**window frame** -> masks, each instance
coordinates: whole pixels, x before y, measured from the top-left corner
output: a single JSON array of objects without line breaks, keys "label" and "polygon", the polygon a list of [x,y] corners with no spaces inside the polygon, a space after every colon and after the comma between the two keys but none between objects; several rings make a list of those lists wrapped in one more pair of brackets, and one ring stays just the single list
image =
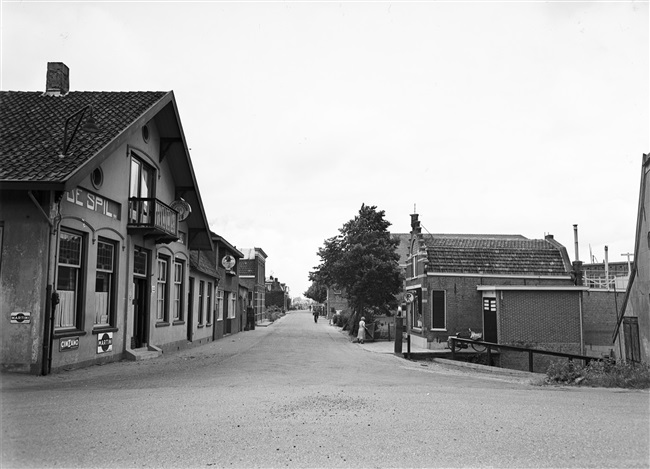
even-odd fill
[{"label": "window frame", "polygon": [[223,308],[224,294],[224,290],[220,289],[217,290],[216,303],[217,301],[216,308],[216,321],[223,321]]},{"label": "window frame", "polygon": [[[156,265],[156,321],[159,323],[169,323],[169,281],[170,257],[158,253]],[[164,277],[161,282],[161,271],[164,275]],[[164,264],[164,268],[161,270],[161,264]]]},{"label": "window frame", "polygon": [[[95,315],[93,323],[93,328],[106,328],[115,326],[116,304],[116,298],[118,281],[117,256],[119,247],[117,242],[109,239],[100,237],[97,241],[95,279]],[[106,312],[107,319],[106,323],[98,322],[97,306],[97,284],[98,276],[99,272],[108,274],[108,285],[107,306]],[[111,258],[112,264],[111,269],[100,268],[100,244],[109,245],[112,249],[112,254]]]},{"label": "window frame", "polygon": [[179,259],[174,259],[173,269],[174,275],[172,281],[172,309],[173,311],[172,318],[174,322],[183,322],[185,317],[184,312],[184,307],[185,279],[185,262]]},{"label": "window frame", "polygon": [[200,280],[198,288],[199,288],[198,297],[198,307],[197,324],[202,327],[203,326],[204,306],[205,284],[205,280]]},{"label": "window frame", "polygon": [[210,325],[211,324],[212,316],[212,296],[213,286],[212,282],[207,282],[206,303],[206,325]]},{"label": "window frame", "polygon": [[228,319],[234,319],[236,316],[235,312],[236,310],[236,300],[237,300],[236,296],[234,292],[229,295],[230,303],[228,311]]},{"label": "window frame", "polygon": [[[74,331],[82,331],[84,328],[82,309],[85,300],[86,266],[85,257],[87,254],[87,234],[66,228],[61,228],[57,240],[56,290],[59,300],[59,304],[55,306],[54,317],[54,334]],[[75,268],[75,293],[73,301],[74,309],[71,315],[73,322],[71,325],[60,326],[62,319],[62,310],[66,304],[66,300],[62,298],[61,291],[73,291],[61,289],[61,268]],[[63,236],[70,236],[79,238],[79,242],[78,265],[61,262],[61,243]]]},{"label": "window frame", "polygon": [[[445,331],[448,329],[446,328],[447,322],[446,323],[447,316],[447,299],[446,290],[431,290],[430,295],[430,331]],[[442,294],[442,315],[443,327],[434,327],[435,322],[436,306],[436,302],[435,298],[436,294]]]}]

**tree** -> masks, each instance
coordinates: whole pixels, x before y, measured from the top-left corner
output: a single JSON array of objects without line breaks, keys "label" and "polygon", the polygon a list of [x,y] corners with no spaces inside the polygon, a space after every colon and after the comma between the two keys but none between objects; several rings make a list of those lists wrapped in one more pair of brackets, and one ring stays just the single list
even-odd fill
[{"label": "tree", "polygon": [[321,262],[310,275],[310,280],[315,283],[344,289],[347,300],[354,311],[354,325],[362,314],[371,319],[375,312],[383,312],[396,305],[395,295],[401,290],[403,278],[399,264],[399,255],[396,250],[400,240],[392,238],[388,228],[391,224],[384,217],[384,211],[377,211],[377,207],[363,204],[357,216],[343,225],[339,230],[339,235],[325,240],[324,245],[318,252]]},{"label": "tree", "polygon": [[317,303],[323,303],[327,298],[327,287],[323,285],[316,282],[312,281],[312,283],[308,289],[308,290],[303,293],[304,296],[311,299]]}]

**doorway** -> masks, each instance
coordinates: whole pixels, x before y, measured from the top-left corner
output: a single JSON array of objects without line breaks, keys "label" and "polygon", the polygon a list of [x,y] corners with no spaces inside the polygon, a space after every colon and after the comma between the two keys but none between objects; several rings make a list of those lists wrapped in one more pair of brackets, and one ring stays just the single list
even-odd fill
[{"label": "doorway", "polygon": [[497,343],[498,339],[497,322],[497,311],[496,298],[483,298],[483,321],[484,327],[483,336],[483,340],[488,342]]},{"label": "doorway", "polygon": [[195,280],[192,276],[189,279],[188,306],[187,323],[187,340],[191,342],[193,339],[193,315],[194,293],[194,286]]},{"label": "doorway", "polygon": [[132,342],[132,348],[139,348],[145,346],[148,342],[148,328],[147,287],[147,280],[143,278],[134,277],[133,282],[133,292],[134,330]]}]

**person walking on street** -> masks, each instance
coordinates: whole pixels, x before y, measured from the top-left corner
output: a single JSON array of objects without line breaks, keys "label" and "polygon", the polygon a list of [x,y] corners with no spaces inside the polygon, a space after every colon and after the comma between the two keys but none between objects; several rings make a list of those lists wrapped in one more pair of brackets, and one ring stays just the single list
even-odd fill
[{"label": "person walking on street", "polygon": [[363,344],[365,340],[365,334],[366,330],[365,325],[365,317],[361,317],[360,321],[359,322],[359,326],[357,338],[359,343]]},{"label": "person walking on street", "polygon": [[314,318],[314,322],[317,323],[318,319],[318,316],[319,314],[317,310],[314,310],[313,314]]}]

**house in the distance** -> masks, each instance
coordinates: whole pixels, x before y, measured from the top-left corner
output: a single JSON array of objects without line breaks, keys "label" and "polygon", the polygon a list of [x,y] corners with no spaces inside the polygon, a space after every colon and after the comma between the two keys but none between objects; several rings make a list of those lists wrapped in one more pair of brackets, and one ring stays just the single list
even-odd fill
[{"label": "house in the distance", "polygon": [[248,306],[253,309],[254,320],[256,324],[264,320],[263,315],[265,309],[265,295],[266,291],[265,284],[265,268],[267,256],[263,249],[257,247],[253,248],[245,248],[240,250],[243,256],[239,262],[239,283],[248,289]]},{"label": "house in the distance", "polygon": [[247,297],[240,294],[239,279],[240,260],[244,257],[243,253],[230,243],[222,236],[212,232],[212,240],[215,247],[215,263],[221,279],[216,292],[216,303],[214,337],[215,339],[244,330],[246,310],[249,301]]}]

